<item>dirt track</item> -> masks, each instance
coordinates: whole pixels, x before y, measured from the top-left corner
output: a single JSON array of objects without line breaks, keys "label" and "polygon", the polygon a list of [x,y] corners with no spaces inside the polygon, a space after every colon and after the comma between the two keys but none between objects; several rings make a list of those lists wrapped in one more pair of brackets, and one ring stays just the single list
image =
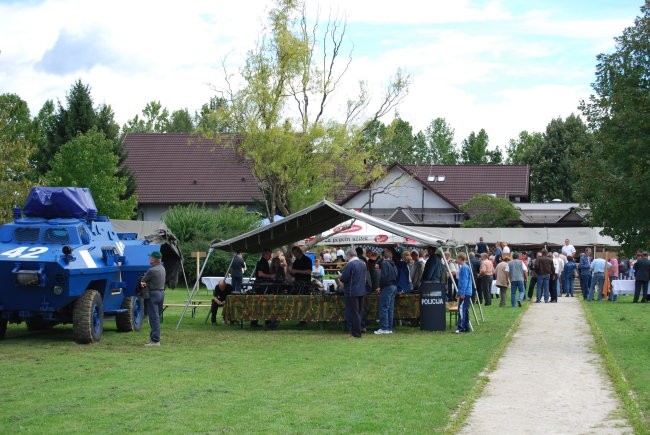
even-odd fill
[{"label": "dirt track", "polygon": [[524,316],[520,326],[493,373],[489,374],[489,381],[482,395],[476,402],[462,434],[582,434],[605,433],[609,434],[634,433],[622,415],[620,400],[615,396],[610,382],[601,366],[601,357],[591,349],[594,341],[584,317],[578,298],[560,298],[559,303],[547,303],[533,304]]}]

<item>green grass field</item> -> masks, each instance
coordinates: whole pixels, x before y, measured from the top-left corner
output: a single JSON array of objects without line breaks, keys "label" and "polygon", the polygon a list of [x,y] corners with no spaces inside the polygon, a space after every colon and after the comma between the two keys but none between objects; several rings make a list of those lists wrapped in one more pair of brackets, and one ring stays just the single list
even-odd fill
[{"label": "green grass field", "polygon": [[622,296],[618,302],[584,303],[585,311],[595,337],[597,349],[604,357],[607,370],[613,381],[616,389],[623,400],[627,416],[634,427],[636,433],[650,434],[650,304],[631,304],[632,296]]},{"label": "green grass field", "polygon": [[[179,332],[175,329],[181,308],[169,308],[165,315],[160,349],[142,347],[148,336],[148,324],[139,333],[117,333],[112,320],[106,320],[102,341],[92,345],[78,345],[72,342],[71,326],[58,326],[51,331],[28,333],[24,325],[9,325],[6,341],[0,342],[0,432],[97,433],[147,432],[184,433],[437,433],[459,425],[468,406],[481,388],[480,373],[494,362],[507,340],[508,332],[524,310],[493,307],[484,308],[487,319],[473,334],[456,335],[451,332],[424,332],[412,327],[398,327],[391,337],[369,334],[360,340],[349,340],[340,325],[310,325],[302,331],[288,321],[273,331],[204,324],[207,309],[199,309],[197,318],[186,317]],[[168,291],[167,302],[182,302],[188,294],[183,290]]]}]

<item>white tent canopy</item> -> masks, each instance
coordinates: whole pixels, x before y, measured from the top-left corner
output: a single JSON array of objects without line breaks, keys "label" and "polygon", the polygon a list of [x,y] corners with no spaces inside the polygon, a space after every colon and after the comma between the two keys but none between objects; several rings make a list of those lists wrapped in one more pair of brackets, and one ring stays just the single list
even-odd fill
[{"label": "white tent canopy", "polygon": [[420,243],[417,240],[397,235],[377,227],[359,219],[352,219],[342,223],[342,224],[323,233],[322,236],[326,238],[317,245],[335,246],[356,244],[369,245],[402,244],[415,245]]},{"label": "white tent canopy", "polygon": [[563,245],[565,239],[569,239],[571,244],[575,246],[601,246],[616,247],[621,245],[610,237],[601,235],[602,228],[576,227],[558,228],[554,227],[532,228],[450,228],[428,227],[418,227],[421,231],[433,233],[446,240],[452,240],[474,246],[481,236],[486,243],[495,243],[499,241],[505,241],[510,245],[544,245],[559,246]]}]

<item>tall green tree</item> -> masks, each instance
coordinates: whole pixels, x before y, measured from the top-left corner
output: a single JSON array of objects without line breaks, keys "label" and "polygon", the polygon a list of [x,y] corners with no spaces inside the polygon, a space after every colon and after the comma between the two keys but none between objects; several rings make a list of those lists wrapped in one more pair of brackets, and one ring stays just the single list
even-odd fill
[{"label": "tall green tree", "polygon": [[429,164],[452,165],[458,163],[459,157],[459,153],[454,140],[455,131],[447,122],[444,118],[439,117],[432,120],[425,130],[426,148],[422,162]]},{"label": "tall green tree", "polygon": [[350,59],[343,56],[346,24],[338,19],[331,19],[323,25],[308,21],[304,2],[300,0],[276,0],[274,8],[269,12],[268,23],[255,48],[248,53],[245,64],[240,71],[244,84],[240,89],[233,89],[231,76],[226,75],[229,119],[236,131],[244,134],[244,139],[238,148],[250,163],[264,197],[267,216],[272,219],[276,212],[286,214],[326,197],[332,198],[345,184],[359,184],[369,176],[365,164],[368,154],[360,140],[366,120],[376,120],[390,112],[405,95],[409,79],[399,71],[392,79],[376,109],[369,110],[369,97],[365,84],[361,83],[358,97],[348,102],[344,121],[336,121],[328,116],[328,104],[347,70]]},{"label": "tall green tree", "polygon": [[521,131],[519,134],[517,139],[511,139],[506,149],[506,158],[505,162],[508,164],[531,164],[535,163],[531,159],[531,154],[543,146],[544,139],[542,133],[536,132]]},{"label": "tall green tree", "polygon": [[114,148],[118,150],[119,132],[119,126],[114,119],[114,113],[111,107],[107,105],[100,105],[96,108],[94,107],[90,87],[84,84],[81,80],[77,80],[72,86],[66,97],[66,107],[59,102],[56,110],[53,101],[46,101],[37,118],[44,138],[38,145],[38,149],[34,157],[37,172],[42,175],[50,169],[53,156],[58,152],[59,147],[73,139],[78,135],[86,133],[93,129],[100,131],[104,134],[106,138],[114,143]]},{"label": "tall green tree", "polygon": [[577,161],[583,151],[590,147],[591,137],[585,125],[578,115],[572,114],[565,119],[559,118],[554,119],[548,124],[543,136],[543,145],[533,141],[536,145],[529,149],[527,153],[531,172],[531,199],[535,201],[550,201],[554,199],[559,199],[565,202],[574,202],[573,186],[577,180]]},{"label": "tall green tree", "polygon": [[173,111],[170,118],[169,133],[192,133],[195,129],[192,117],[189,112],[186,108]]},{"label": "tall green tree", "polygon": [[12,207],[22,206],[32,184],[29,176],[31,172],[30,158],[34,148],[36,132],[34,123],[30,120],[30,113],[27,103],[15,94],[1,94],[0,99],[0,158],[4,164],[0,175],[0,223],[4,223],[12,219]]},{"label": "tall green tree", "polygon": [[506,227],[511,225],[519,219],[520,214],[510,201],[504,198],[498,198],[491,195],[483,194],[477,194],[464,204],[460,206],[461,210],[470,215],[470,219],[463,222],[462,227],[484,228],[499,227]]},{"label": "tall green tree", "polygon": [[602,225],[604,233],[615,238],[629,250],[650,247],[650,202],[650,104],[650,1],[646,0],[634,25],[625,29],[621,36],[617,37],[615,52],[608,54],[601,54],[597,56],[596,79],[593,85],[594,93],[589,100],[581,102],[581,108],[590,128],[595,134],[593,147],[581,150],[578,172],[577,195],[580,200],[590,206],[590,222],[594,225]]},{"label": "tall green tree", "polygon": [[396,116],[389,125],[384,125],[380,120],[373,120],[364,134],[363,139],[367,150],[372,158],[373,162],[385,164],[399,163],[406,164],[414,164],[419,163],[423,152],[426,145],[422,138],[419,139],[413,135],[413,128],[410,123]]},{"label": "tall green tree", "polygon": [[197,130],[206,136],[211,136],[217,134],[232,133],[236,133],[235,128],[229,114],[229,110],[228,100],[222,97],[213,96],[208,103],[202,105],[200,112],[195,114],[195,122]]},{"label": "tall green tree", "polygon": [[137,115],[125,124],[122,129],[124,133],[165,133],[169,132],[170,123],[171,123],[168,109],[162,106],[161,101],[150,101],[141,112],[143,117],[141,118]]},{"label": "tall green tree", "polygon": [[90,188],[92,194],[99,213],[117,219],[129,219],[133,217],[138,199],[134,196],[122,200],[127,188],[127,179],[118,175],[117,165],[119,158],[113,153],[114,141],[106,139],[104,133],[92,128],[88,133],[80,134],[60,147],[51,164],[52,168],[44,177],[45,182],[50,185],[85,187]]},{"label": "tall green tree", "polygon": [[489,143],[489,138],[484,129],[481,129],[478,134],[471,132],[468,138],[464,139],[462,145],[460,153],[460,159],[463,164],[497,164],[502,163],[503,158],[500,150],[498,147],[492,150],[488,149]]}]

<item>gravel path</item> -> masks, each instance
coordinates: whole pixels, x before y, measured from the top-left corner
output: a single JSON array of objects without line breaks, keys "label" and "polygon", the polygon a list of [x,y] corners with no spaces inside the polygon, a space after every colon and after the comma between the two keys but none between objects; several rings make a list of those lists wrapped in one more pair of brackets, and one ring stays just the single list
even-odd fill
[{"label": "gravel path", "polygon": [[622,404],[616,396],[601,364],[601,357],[590,348],[594,343],[578,298],[560,298],[558,303],[547,303],[533,304],[524,316],[519,329],[492,373],[482,395],[475,403],[462,434],[611,434],[634,433],[622,415]]}]

